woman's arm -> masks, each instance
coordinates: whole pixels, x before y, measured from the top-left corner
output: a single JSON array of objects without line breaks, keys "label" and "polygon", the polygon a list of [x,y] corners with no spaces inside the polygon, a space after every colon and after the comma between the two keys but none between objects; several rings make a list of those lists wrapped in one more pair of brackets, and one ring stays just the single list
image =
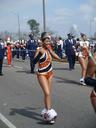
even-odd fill
[{"label": "woman's arm", "polygon": [[54,59],[56,59],[60,61],[62,60],[54,51],[50,49],[50,51],[48,48],[48,50]]},{"label": "woman's arm", "polygon": [[76,43],[75,45],[76,49],[80,46],[80,43]]},{"label": "woman's arm", "polygon": [[39,60],[42,55],[42,54],[39,49],[37,49],[33,60],[33,63],[36,64]]}]

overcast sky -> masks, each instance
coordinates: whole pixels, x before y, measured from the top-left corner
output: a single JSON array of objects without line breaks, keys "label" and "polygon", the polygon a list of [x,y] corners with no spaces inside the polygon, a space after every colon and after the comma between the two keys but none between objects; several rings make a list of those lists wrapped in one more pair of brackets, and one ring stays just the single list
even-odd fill
[{"label": "overcast sky", "polygon": [[[89,34],[90,32],[90,18],[91,20],[91,31],[94,32],[96,31],[96,0],[45,0],[46,4],[46,24],[49,29],[54,31],[60,34],[64,35],[68,33],[70,29],[70,27],[75,26],[76,30],[82,32]],[[19,14],[20,20],[20,27],[21,31],[26,31],[30,32],[28,24],[27,26],[27,21],[30,19],[36,19],[36,21],[40,23],[40,27],[41,29],[43,25],[42,6],[42,0],[0,0],[0,31],[5,31],[5,30],[13,32],[17,32],[18,30],[18,19],[17,15]]]}]

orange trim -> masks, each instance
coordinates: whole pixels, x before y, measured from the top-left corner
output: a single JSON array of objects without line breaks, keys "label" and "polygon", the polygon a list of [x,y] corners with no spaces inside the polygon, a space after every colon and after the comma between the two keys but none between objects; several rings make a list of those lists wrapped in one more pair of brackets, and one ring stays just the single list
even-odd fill
[{"label": "orange trim", "polygon": [[48,73],[44,74],[37,73],[37,78],[42,75],[43,76],[47,77],[45,78],[48,79],[52,76],[54,75],[53,72],[54,71],[49,71],[51,72],[46,72]]}]

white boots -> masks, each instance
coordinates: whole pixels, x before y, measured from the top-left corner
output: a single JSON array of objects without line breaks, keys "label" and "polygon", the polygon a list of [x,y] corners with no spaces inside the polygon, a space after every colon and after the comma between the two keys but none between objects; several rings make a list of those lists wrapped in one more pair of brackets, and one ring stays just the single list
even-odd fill
[{"label": "white boots", "polygon": [[83,77],[82,79],[81,77],[80,82],[81,84],[85,86],[86,85]]},{"label": "white boots", "polygon": [[55,110],[53,109],[49,110],[43,109],[41,113],[42,116],[45,121],[49,121],[50,123],[54,123],[56,121],[54,120],[57,116],[57,114]]}]

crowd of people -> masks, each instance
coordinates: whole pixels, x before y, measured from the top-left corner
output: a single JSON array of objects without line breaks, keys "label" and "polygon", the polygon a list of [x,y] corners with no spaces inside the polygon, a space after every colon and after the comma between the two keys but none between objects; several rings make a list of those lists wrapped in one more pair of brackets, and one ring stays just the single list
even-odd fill
[{"label": "crowd of people", "polygon": [[30,72],[33,73],[34,73],[35,69],[35,64],[38,63],[38,67],[37,78],[40,85],[43,91],[44,95],[44,104],[45,104],[44,108],[41,113],[41,114],[45,120],[46,119],[52,122],[54,122],[54,118],[58,117],[57,116],[57,112],[52,108],[51,97],[51,90],[53,74],[52,65],[52,57],[60,61],[62,61],[63,57],[66,57],[69,64],[69,69],[70,71],[75,69],[75,66],[76,58],[78,58],[78,61],[81,67],[81,74],[80,83],[83,85],[89,85],[94,87],[91,94],[91,101],[95,111],[96,111],[96,80],[94,76],[95,76],[96,70],[96,48],[90,46],[90,43],[87,36],[83,33],[81,33],[81,38],[79,38],[75,39],[75,38],[71,33],[67,34],[68,38],[64,40],[60,37],[56,37],[56,38],[51,37],[49,33],[45,32],[43,32],[40,39],[36,40],[32,34],[29,34],[29,40],[27,41],[21,40],[23,41],[18,41],[14,43],[12,43],[9,41],[6,43],[0,39],[0,75],[3,75],[2,70],[3,63],[3,59],[5,56],[6,55],[8,61],[7,61],[9,66],[11,66],[12,62],[12,58],[13,58],[16,56],[17,59],[19,59],[21,55],[23,62],[26,58],[26,56],[29,56],[30,64]]}]

